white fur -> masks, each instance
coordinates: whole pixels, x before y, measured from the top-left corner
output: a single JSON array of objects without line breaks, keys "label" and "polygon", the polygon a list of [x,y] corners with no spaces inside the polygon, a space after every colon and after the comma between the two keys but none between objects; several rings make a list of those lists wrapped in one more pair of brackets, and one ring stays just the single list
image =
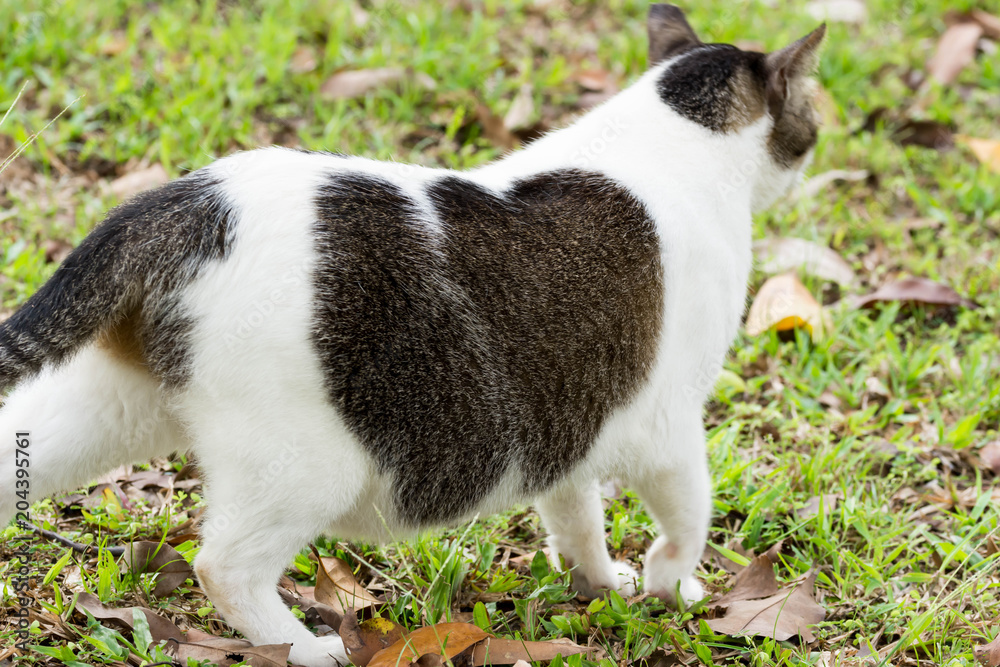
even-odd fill
[{"label": "white fur", "polygon": [[[210,504],[196,567],[201,583],[228,622],[255,643],[292,642],[291,662],[317,667],[347,662],[339,638],[315,638],[282,604],[273,586],[298,549],[324,529],[342,538],[397,539],[408,535],[389,502],[393,490],[326,399],[321,368],[309,342],[313,298],[310,276],[317,258],[310,229],[315,217],[311,204],[318,185],[337,171],[380,175],[415,197],[426,212],[419,222],[431,232],[431,243],[446,236],[418,185],[449,171],[271,148],[231,156],[212,165],[239,215],[231,257],[206,267],[183,294],[183,305],[197,322],[193,337],[194,377],[177,395],[164,396],[151,378],[93,348],[15,390],[0,415],[0,465],[12,480],[12,433],[32,430],[33,498],[77,486],[115,465],[189,447],[201,463]],[[771,163],[764,145],[772,122],[766,117],[735,134],[717,135],[673,113],[657,96],[654,83],[662,65],[647,73],[633,86],[573,124],[494,164],[459,176],[499,191],[530,174],[571,166],[600,173],[628,188],[650,211],[663,249],[665,304],[661,341],[649,380],[630,404],[609,417],[585,462],[537,503],[555,550],[573,566],[578,588],[590,596],[607,587],[634,593],[637,575],[628,565],[612,563],[604,545],[604,519],[595,481],[615,475],[637,491],[663,530],[644,560],[645,589],[666,598],[700,599],[703,591],[693,575],[707,535],[711,498],[700,412],[740,320],[751,263],[751,213],[785,191],[796,175]],[[516,469],[471,515],[491,513],[523,501]],[[13,497],[6,483],[0,499],[0,520],[13,516]]]}]

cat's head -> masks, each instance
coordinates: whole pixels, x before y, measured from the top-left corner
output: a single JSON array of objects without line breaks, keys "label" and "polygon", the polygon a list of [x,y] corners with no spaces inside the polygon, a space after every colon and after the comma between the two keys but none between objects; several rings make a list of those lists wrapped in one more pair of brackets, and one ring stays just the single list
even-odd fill
[{"label": "cat's head", "polygon": [[665,4],[650,5],[648,21],[650,67],[665,68],[656,85],[661,99],[679,115],[716,133],[734,133],[764,120],[769,124],[763,148],[753,169],[754,186],[752,206],[755,211],[766,208],[796,182],[811,159],[817,137],[818,119],[813,102],[815,85],[810,76],[817,64],[819,47],[825,34],[825,24],[783,49],[768,54],[746,51],[727,44],[705,44],[700,40],[677,7]]}]

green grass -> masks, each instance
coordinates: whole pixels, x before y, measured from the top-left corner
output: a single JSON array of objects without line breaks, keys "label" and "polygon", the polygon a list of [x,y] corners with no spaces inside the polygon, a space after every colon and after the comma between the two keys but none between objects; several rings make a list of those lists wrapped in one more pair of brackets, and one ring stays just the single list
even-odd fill
[{"label": "green grass", "polygon": [[[320,540],[319,550],[376,567],[358,572],[390,590],[388,614],[410,628],[446,619],[474,619],[499,635],[543,639],[563,636],[605,647],[612,665],[648,660],[656,648],[685,652],[708,664],[785,665],[818,664],[824,651],[891,648],[882,664],[973,665],[972,648],[999,632],[996,478],[976,459],[977,448],[1000,437],[1000,180],[960,147],[946,153],[895,144],[889,132],[857,133],[868,113],[880,106],[953,125],[966,135],[999,138],[995,122],[1000,73],[995,57],[983,55],[950,87],[932,85],[916,94],[902,83],[906,70],[922,68],[944,26],[944,10],[967,3],[870,1],[868,20],[859,26],[831,23],[819,77],[831,100],[812,171],[868,169],[875,182],[833,185],[811,198],[786,200],[755,221],[755,236],[798,236],[833,247],[859,271],[864,291],[898,275],[924,276],[946,283],[983,306],[973,311],[887,306],[867,311],[833,310],[833,331],[821,341],[740,336],[725,365],[747,382],[746,391],[721,395],[707,407],[715,499],[711,543],[763,551],[783,539],[779,578],[787,582],[813,567],[826,617],[813,644],[716,635],[691,612],[677,612],[649,599],[629,605],[618,597],[590,604],[570,599],[566,576],[539,564],[523,571],[500,567],[500,560],[544,546],[537,517],[528,510],[491,518],[413,542],[379,548]],[[105,183],[141,163],[161,163],[175,176],[233,151],[273,142],[456,168],[476,166],[501,154],[474,120],[480,100],[502,116],[523,83],[532,83],[538,116],[553,124],[571,118],[581,93],[573,77],[580,69],[605,69],[625,84],[645,68],[644,3],[631,1],[438,3],[390,1],[367,7],[367,26],[357,26],[350,4],[333,0],[266,3],[162,1],[139,11],[130,2],[0,2],[0,115],[27,83],[24,95],[0,130],[13,148],[69,107],[1,178],[0,310],[16,308],[55,270],[44,249],[51,238],[77,244],[115,202]],[[49,648],[26,659],[26,664],[57,664],[70,659],[96,664],[113,661],[112,632],[71,613],[72,590],[83,588],[124,607],[138,601],[217,635],[227,631],[205,599],[190,586],[160,600],[109,560],[84,559],[44,543],[31,564],[46,576],[38,596],[81,635],[70,643],[37,623],[38,643]],[[710,1],[691,3],[689,19],[707,42],[752,40],[777,49],[816,26],[796,4]],[[133,513],[98,508],[76,523],[82,541],[153,539],[193,516],[202,501],[195,491],[162,515],[138,504]],[[349,101],[326,102],[318,92],[324,79],[340,69],[401,65],[434,78],[434,91],[409,82]],[[654,523],[634,497],[613,499],[606,517],[615,556],[636,560],[653,535]],[[801,520],[794,511],[814,496],[832,493],[842,500],[816,517]],[[732,577],[707,560],[698,574],[713,593],[729,586]],[[301,46],[315,49],[318,65],[312,72],[290,73],[288,63]],[[316,566],[303,555],[290,565],[295,578],[309,584]],[[0,573],[8,585],[21,562],[5,556]],[[34,512],[53,521],[57,505],[44,500]],[[960,500],[934,512],[927,496]],[[830,294],[829,285],[804,278],[813,294]],[[867,386],[873,377],[888,389],[888,396],[874,395]],[[194,539],[181,550],[191,559],[199,547]],[[836,410],[820,402],[824,394],[839,400]],[[2,549],[19,533],[8,527]]]}]

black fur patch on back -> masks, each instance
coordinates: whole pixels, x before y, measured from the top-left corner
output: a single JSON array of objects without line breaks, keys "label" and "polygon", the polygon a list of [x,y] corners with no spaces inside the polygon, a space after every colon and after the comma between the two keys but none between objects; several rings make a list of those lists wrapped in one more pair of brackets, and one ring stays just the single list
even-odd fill
[{"label": "black fur patch on back", "polygon": [[190,323],[174,302],[174,293],[193,279],[205,262],[227,256],[232,229],[230,207],[218,187],[218,183],[203,172],[196,173],[134,197],[109,212],[108,216],[66,259],[53,276],[28,302],[0,327],[0,388],[40,369],[45,362],[59,363],[98,333],[138,311],[142,355],[150,370],[169,385],[182,382],[189,374],[186,358],[186,339]]},{"label": "black fur patch on back", "polygon": [[762,92],[767,79],[764,70],[764,56],[758,53],[742,51],[734,46],[722,44],[712,44],[693,49],[683,55],[666,69],[658,82],[657,88],[661,99],[677,113],[713,131],[728,131],[741,122],[749,121],[763,110]]},{"label": "black fur patch on back", "polygon": [[444,233],[439,237],[420,223],[418,207],[393,184],[363,175],[337,175],[318,193],[316,235],[320,259],[314,282],[319,296],[314,335],[332,400],[384,472],[394,476],[396,510],[403,520],[417,527],[460,518],[488,494],[513,465],[523,473],[526,493],[537,493],[549,487],[585,457],[606,417],[635,394],[651,368],[661,325],[663,290],[659,242],[645,208],[620,186],[600,176],[567,170],[531,177],[499,195],[458,177],[445,177],[427,187]]}]

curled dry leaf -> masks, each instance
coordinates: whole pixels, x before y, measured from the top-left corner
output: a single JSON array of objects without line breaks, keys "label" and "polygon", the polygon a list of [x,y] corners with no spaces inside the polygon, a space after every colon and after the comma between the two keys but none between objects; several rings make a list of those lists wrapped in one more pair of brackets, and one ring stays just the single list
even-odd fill
[{"label": "curled dry leaf", "polygon": [[396,667],[409,664],[424,656],[431,655],[441,656],[450,660],[470,647],[490,636],[475,625],[463,623],[443,623],[416,630],[387,648],[380,651],[374,655],[368,664],[369,667]]},{"label": "curled dry leaf", "polygon": [[111,192],[119,199],[125,199],[139,193],[169,182],[169,177],[163,166],[157,163],[146,168],[131,172],[120,177],[111,182],[110,187]]},{"label": "curled dry leaf", "polygon": [[1000,440],[996,440],[986,444],[980,449],[978,454],[984,468],[991,471],[996,475],[1000,476]]},{"label": "curled dry leaf", "polygon": [[530,83],[526,83],[520,87],[519,91],[503,119],[503,123],[506,129],[510,131],[518,130],[528,127],[531,119],[535,112],[533,93],[533,89]]},{"label": "curled dry leaf", "polygon": [[732,590],[710,604],[716,607],[727,607],[734,602],[771,596],[779,592],[779,587],[774,575],[774,564],[767,554],[763,554],[752,559],[749,565],[736,574]]},{"label": "curled dry leaf", "polygon": [[769,278],[758,291],[750,308],[746,322],[747,335],[755,336],[772,329],[778,331],[790,330],[796,328],[805,328],[815,340],[822,338],[824,331],[824,316],[822,307],[792,272]]},{"label": "curled dry leaf", "polygon": [[913,145],[946,152],[954,147],[955,139],[951,129],[945,124],[930,120],[906,120],[894,130],[892,138],[901,145],[906,146]]},{"label": "curled dry leaf", "polygon": [[827,513],[836,508],[838,501],[842,499],[841,494],[834,493],[810,497],[805,506],[795,510],[795,514],[801,519],[809,519],[819,515],[821,507]]},{"label": "curled dry leaf", "polygon": [[949,306],[964,306],[970,308],[977,308],[978,304],[961,296],[950,287],[925,278],[912,277],[901,280],[887,283],[871,294],[855,300],[855,307],[869,307],[878,302],[890,302],[897,301]]},{"label": "curled dry leaf", "polygon": [[928,70],[930,77],[946,85],[952,83],[958,76],[961,71],[974,60],[978,42],[984,31],[982,26],[977,22],[970,21],[956,24],[948,27],[939,41],[934,55],[928,63]]},{"label": "curled dry leaf", "polygon": [[391,646],[404,637],[406,633],[403,627],[389,619],[378,617],[372,618],[359,622],[357,613],[350,613],[345,616],[338,632],[343,641],[351,663],[358,667],[366,667],[376,653]]},{"label": "curled dry leaf", "polygon": [[483,103],[478,103],[476,113],[476,118],[482,128],[483,135],[494,144],[505,149],[511,149],[520,145],[520,141],[516,135],[507,128],[504,119],[493,113],[491,109]]},{"label": "curled dry leaf", "polygon": [[782,273],[794,270],[801,270],[810,275],[846,286],[853,286],[858,281],[852,267],[839,255],[829,247],[798,238],[777,238],[757,241],[753,246],[759,269],[768,274]]},{"label": "curled dry leaf", "polygon": [[314,547],[313,552],[319,564],[317,572],[317,582],[315,590],[315,600],[330,606],[338,613],[345,616],[354,610],[382,604],[381,600],[368,591],[357,582],[349,565],[339,558],[327,557],[321,557]]},{"label": "curled dry leaf", "polygon": [[1000,141],[989,139],[978,138],[964,135],[956,135],[956,139],[968,147],[975,155],[980,162],[996,173],[1000,173]]},{"label": "curled dry leaf", "polygon": [[386,67],[369,69],[341,71],[331,76],[320,87],[320,96],[326,100],[349,99],[360,97],[372,90],[396,84],[407,79],[411,79],[424,89],[432,90],[437,87],[435,81],[429,76],[423,73],[413,72],[401,67]]},{"label": "curled dry leaf", "polygon": [[975,647],[974,652],[975,657],[979,662],[987,667],[1000,667],[1000,633],[992,641],[985,645]]},{"label": "curled dry leaf", "polygon": [[279,586],[278,591],[283,601],[289,608],[298,606],[305,616],[306,622],[313,626],[322,624],[330,626],[334,631],[338,631],[343,621],[343,615],[331,606],[320,602],[305,593],[299,594],[283,586]]},{"label": "curled dry leaf", "polygon": [[[520,661],[535,662],[548,662],[560,655],[564,658],[581,653],[595,653],[600,651],[595,647],[584,647],[564,638],[550,641],[536,642],[491,637],[475,646],[472,655],[472,662],[475,667],[486,665],[513,665]],[[601,656],[597,654],[588,657],[592,660],[598,660]]]},{"label": "curled dry leaf", "polygon": [[732,601],[729,605],[725,616],[707,621],[709,626],[716,632],[731,635],[748,634],[771,638],[783,641],[797,634],[810,643],[816,639],[809,627],[825,620],[825,610],[816,603],[812,593],[816,576],[814,572],[810,572],[804,579],[787,587],[774,595],[761,599]]},{"label": "curled dry leaf", "polygon": [[125,562],[134,574],[157,573],[156,583],[153,591],[154,595],[158,597],[166,595],[183,583],[188,578],[194,576],[192,568],[180,553],[171,546],[154,542],[143,541],[131,544],[127,549],[125,555]]}]

